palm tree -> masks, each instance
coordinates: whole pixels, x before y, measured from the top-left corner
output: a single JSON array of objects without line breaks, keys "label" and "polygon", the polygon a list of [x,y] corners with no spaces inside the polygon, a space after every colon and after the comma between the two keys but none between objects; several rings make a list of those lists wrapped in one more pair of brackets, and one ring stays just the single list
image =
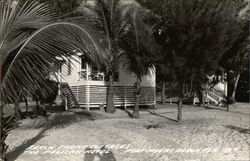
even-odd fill
[{"label": "palm tree", "polygon": [[56,58],[60,57],[64,59],[71,55],[74,49],[78,49],[94,62],[104,61],[102,60],[101,49],[96,40],[94,39],[95,35],[93,31],[91,31],[91,27],[82,26],[71,22],[65,22],[59,21],[57,15],[56,15],[48,9],[47,5],[34,2],[28,2],[21,6],[17,2],[15,5],[6,1],[1,1],[0,4],[0,83],[0,135],[0,154],[1,160],[6,160],[5,154],[8,146],[5,144],[5,140],[9,131],[15,127],[9,119],[4,118],[3,109],[9,102],[14,103],[18,98],[18,93],[21,92],[31,95],[40,88],[42,91],[51,90],[49,85],[47,79],[54,75],[54,71],[53,64],[61,62]]},{"label": "palm tree", "polygon": [[120,44],[121,47],[124,51],[120,59],[123,69],[129,73],[135,75],[136,79],[135,88],[136,86],[135,97],[135,104],[133,112],[133,118],[139,118],[139,101],[141,86],[140,82],[141,82],[143,76],[149,73],[154,67],[154,60],[152,55],[152,51],[154,48],[154,40],[152,36],[152,31],[145,22],[151,15],[150,11],[141,7],[139,4],[135,3],[134,4],[130,4],[127,21],[128,19],[129,29],[124,35]]},{"label": "palm tree", "polygon": [[110,113],[114,113],[116,111],[113,98],[114,96],[114,76],[119,68],[119,64],[121,56],[124,51],[119,47],[119,42],[120,40],[128,29],[128,25],[127,20],[125,15],[127,14],[128,10],[128,5],[125,5],[122,0],[97,0],[95,1],[91,1],[92,3],[87,4],[84,9],[85,13],[87,13],[98,29],[100,33],[104,35],[104,38],[100,40],[102,44],[105,49],[107,54],[106,59],[103,63],[105,67],[105,71],[109,79],[109,84],[108,84],[106,104],[107,104],[106,112]]}]

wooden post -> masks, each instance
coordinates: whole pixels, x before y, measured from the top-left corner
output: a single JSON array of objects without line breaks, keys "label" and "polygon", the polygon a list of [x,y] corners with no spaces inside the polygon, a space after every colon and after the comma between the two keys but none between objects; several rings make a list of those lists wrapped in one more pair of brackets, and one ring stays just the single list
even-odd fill
[{"label": "wooden post", "polygon": [[60,89],[61,85],[59,81],[58,86],[58,93],[59,97],[61,94],[61,90]]},{"label": "wooden post", "polygon": [[87,78],[86,82],[86,86],[87,90],[86,88],[87,96],[86,94],[87,98],[86,97],[87,104],[87,108],[85,109],[90,110],[90,106],[89,108],[90,104],[90,88],[88,80],[89,82],[89,66],[87,62],[86,64],[86,75],[87,73],[86,80]]},{"label": "wooden post", "polygon": [[79,101],[79,85],[77,85],[76,90],[77,90],[76,95],[76,100]]},{"label": "wooden post", "polygon": [[154,86],[154,105],[156,109],[156,86]]},{"label": "wooden post", "polygon": [[65,111],[68,110],[68,102],[66,97],[65,100]]},{"label": "wooden post", "polygon": [[126,101],[127,97],[127,93],[126,86],[124,86],[124,108],[126,109],[127,108]]},{"label": "wooden post", "polygon": [[224,76],[225,74],[224,78],[225,76],[224,87],[224,95],[227,96],[228,94],[227,95],[228,91],[228,87],[227,78],[227,74],[225,72]]}]

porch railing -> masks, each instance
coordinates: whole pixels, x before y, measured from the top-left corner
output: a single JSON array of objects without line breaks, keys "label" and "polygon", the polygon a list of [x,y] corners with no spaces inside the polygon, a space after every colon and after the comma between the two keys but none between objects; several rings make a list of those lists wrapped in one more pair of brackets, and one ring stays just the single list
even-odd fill
[{"label": "porch railing", "polygon": [[79,79],[82,80],[87,80],[100,81],[104,81],[104,73],[103,73],[96,71],[91,70],[93,71],[88,70],[90,71],[84,70],[80,70],[82,71],[78,72],[79,76]]}]

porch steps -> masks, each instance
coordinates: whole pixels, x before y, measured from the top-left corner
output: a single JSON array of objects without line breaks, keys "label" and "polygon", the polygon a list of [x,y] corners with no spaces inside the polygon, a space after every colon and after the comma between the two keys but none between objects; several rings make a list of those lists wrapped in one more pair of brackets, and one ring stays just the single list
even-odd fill
[{"label": "porch steps", "polygon": [[216,103],[214,104],[220,105],[220,103],[223,99],[224,101],[225,96],[224,96],[223,92],[220,91],[213,88],[208,90],[207,89],[206,96],[210,101]]},{"label": "porch steps", "polygon": [[69,85],[67,84],[69,83],[62,83],[64,84],[60,84],[60,89],[62,93],[62,95],[66,97],[67,101],[67,108],[74,108],[74,107],[78,108],[80,107],[77,100],[76,99]]}]

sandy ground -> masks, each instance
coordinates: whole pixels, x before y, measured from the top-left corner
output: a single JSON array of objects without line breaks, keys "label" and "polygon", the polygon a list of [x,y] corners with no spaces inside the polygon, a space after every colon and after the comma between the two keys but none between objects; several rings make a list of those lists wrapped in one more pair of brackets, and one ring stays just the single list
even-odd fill
[{"label": "sandy ground", "polygon": [[[98,111],[92,111],[88,113],[78,109],[72,111],[52,113],[48,118],[42,117],[35,119],[26,119],[21,121],[20,127],[12,131],[7,138],[7,144],[10,144],[8,155],[9,160],[26,161],[127,161],[165,161],[172,160],[185,161],[228,160],[250,160],[250,104],[237,104],[232,106],[229,112],[217,107],[211,108],[205,108],[185,105],[183,109],[183,120],[178,123],[174,120],[177,114],[177,109],[176,105],[158,105],[156,110],[151,109],[140,111],[140,119],[133,119],[129,118],[127,112],[119,109],[115,114],[108,114]],[[46,126],[38,127],[45,122]]]}]

